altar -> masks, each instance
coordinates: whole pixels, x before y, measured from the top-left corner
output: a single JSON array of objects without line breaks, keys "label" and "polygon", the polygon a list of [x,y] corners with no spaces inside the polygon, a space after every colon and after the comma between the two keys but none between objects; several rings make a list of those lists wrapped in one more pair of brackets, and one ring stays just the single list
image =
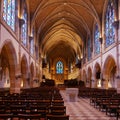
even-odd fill
[{"label": "altar", "polygon": [[70,102],[77,102],[78,100],[78,91],[79,93],[78,88],[66,88],[66,93],[67,101]]}]

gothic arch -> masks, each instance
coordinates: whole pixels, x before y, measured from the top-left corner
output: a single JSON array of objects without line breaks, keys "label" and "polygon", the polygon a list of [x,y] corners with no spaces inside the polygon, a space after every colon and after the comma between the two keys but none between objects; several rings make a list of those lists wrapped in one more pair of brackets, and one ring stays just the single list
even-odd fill
[{"label": "gothic arch", "polygon": [[116,66],[117,66],[114,58],[112,57],[114,56],[109,55],[106,59],[104,63],[103,69],[104,71],[103,72],[104,74],[103,75],[106,83],[105,87],[108,88],[115,87],[115,78],[116,70]]},{"label": "gothic arch", "polygon": [[15,81],[16,77],[15,79],[16,71],[17,62],[17,58],[16,54],[15,49],[11,41],[7,40],[6,40],[3,45],[1,51],[1,57],[0,55],[1,63],[2,63],[1,66],[3,69],[2,69],[3,71],[6,66],[8,69],[10,81],[10,91],[11,93],[15,92]]}]

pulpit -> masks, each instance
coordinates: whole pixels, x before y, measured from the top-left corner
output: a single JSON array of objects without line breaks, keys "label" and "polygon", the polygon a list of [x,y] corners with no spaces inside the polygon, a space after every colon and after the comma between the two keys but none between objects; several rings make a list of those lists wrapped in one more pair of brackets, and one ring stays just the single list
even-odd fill
[{"label": "pulpit", "polygon": [[70,102],[77,102],[78,100],[78,88],[66,88],[67,101]]}]

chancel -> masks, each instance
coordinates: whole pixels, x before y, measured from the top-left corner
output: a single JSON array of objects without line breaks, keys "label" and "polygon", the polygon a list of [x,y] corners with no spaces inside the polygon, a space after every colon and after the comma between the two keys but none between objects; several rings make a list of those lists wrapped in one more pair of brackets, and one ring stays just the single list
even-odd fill
[{"label": "chancel", "polygon": [[120,0],[0,0],[0,120],[7,119],[23,119],[51,120],[105,120],[120,119]]}]

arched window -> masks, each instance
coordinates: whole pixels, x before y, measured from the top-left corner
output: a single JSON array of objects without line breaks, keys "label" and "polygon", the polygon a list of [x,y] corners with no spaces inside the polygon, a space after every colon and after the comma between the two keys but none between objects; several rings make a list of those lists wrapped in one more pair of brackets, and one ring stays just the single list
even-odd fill
[{"label": "arched window", "polygon": [[89,36],[88,39],[87,44],[88,56],[88,62],[91,58],[91,41]]},{"label": "arched window", "polygon": [[100,53],[100,44],[99,37],[100,39],[100,34],[97,23],[95,26],[94,37],[94,51],[95,55]]},{"label": "arched window", "polygon": [[33,38],[30,43],[30,52],[33,56],[34,52],[34,38]]},{"label": "arched window", "polygon": [[112,25],[114,21],[114,9],[112,0],[109,0],[106,12],[105,19],[105,47],[107,47],[114,43],[115,39],[115,30],[113,26]]},{"label": "arched window", "polygon": [[28,18],[27,14],[26,5],[24,8],[23,17],[24,23],[21,28],[21,39],[24,46],[27,46],[27,26],[28,28],[27,23],[27,18]]},{"label": "arched window", "polygon": [[60,61],[58,61],[56,65],[56,73],[58,74],[62,74],[63,72],[63,63]]},{"label": "arched window", "polygon": [[16,4],[16,0],[4,0],[3,5],[3,18],[5,21],[10,27],[14,32],[15,30],[15,17],[16,13],[15,10],[16,12],[15,8]]},{"label": "arched window", "polygon": [[32,36],[30,42],[30,52],[33,56],[34,52],[34,27],[32,31]]}]

